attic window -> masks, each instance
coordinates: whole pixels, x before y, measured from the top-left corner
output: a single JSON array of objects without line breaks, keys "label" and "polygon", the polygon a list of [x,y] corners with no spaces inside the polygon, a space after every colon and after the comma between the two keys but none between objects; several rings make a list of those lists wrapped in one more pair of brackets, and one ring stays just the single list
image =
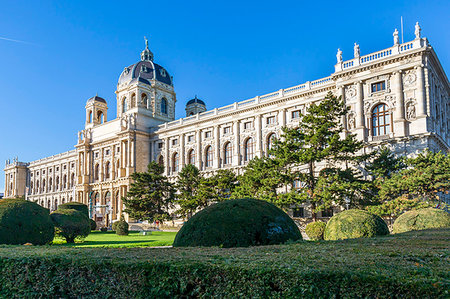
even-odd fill
[{"label": "attic window", "polygon": [[160,69],[160,73],[162,77],[166,77],[167,74],[166,73],[165,69]]}]

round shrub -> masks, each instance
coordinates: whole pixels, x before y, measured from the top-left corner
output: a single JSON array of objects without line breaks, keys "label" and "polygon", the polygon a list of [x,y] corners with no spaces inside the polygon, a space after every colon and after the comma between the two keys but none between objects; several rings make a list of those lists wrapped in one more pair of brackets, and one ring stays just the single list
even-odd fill
[{"label": "round shrub", "polygon": [[69,209],[73,209],[78,211],[85,215],[87,217],[89,217],[89,213],[88,206],[82,203],[78,202],[67,202],[69,203],[65,203],[58,206],[58,210]]},{"label": "round shrub", "polygon": [[114,230],[115,231],[117,235],[128,235],[129,231],[129,226],[127,222],[123,219],[121,217],[121,220],[117,221],[112,224],[112,230]]},{"label": "round shrub", "polygon": [[54,237],[54,227],[49,214],[49,210],[42,207],[35,203],[21,199],[0,199],[0,244],[20,244],[31,243],[34,245],[43,245],[52,242]]},{"label": "round shrub", "polygon": [[90,226],[91,231],[92,231],[96,230],[97,226],[96,222],[92,219],[90,219],[89,218]]},{"label": "round shrub", "polygon": [[325,238],[323,237],[326,225],[327,224],[321,221],[315,221],[317,222],[312,222],[306,225],[305,231],[309,238],[314,241],[321,240],[322,240]]},{"label": "round shrub", "polygon": [[424,208],[426,209],[421,209],[409,211],[404,213],[397,218],[393,225],[393,233],[400,233],[409,231],[418,230],[437,228],[446,228],[450,227],[450,215],[445,211],[433,208]]},{"label": "round shrub", "polygon": [[195,214],[190,220],[185,223],[176,236],[173,245],[175,247],[196,246],[244,247],[248,246],[277,244],[283,243],[289,240],[297,240],[302,239],[300,231],[292,219],[284,212],[269,202],[253,199],[236,199],[217,203],[210,206]]},{"label": "round shrub", "polygon": [[107,227],[101,227],[100,230],[102,232],[107,232],[108,231]]},{"label": "round shrub", "polygon": [[388,227],[382,218],[363,210],[351,209],[339,213],[331,218],[328,222],[325,229],[324,236],[324,240],[336,240],[366,237],[371,237],[390,234],[389,233]]},{"label": "round shrub", "polygon": [[89,219],[84,214],[79,211],[72,209],[65,209],[59,210],[59,209],[50,214],[52,220],[55,226],[57,235],[66,239],[67,243],[74,243],[75,238],[80,237],[86,237],[90,232],[91,228]]}]

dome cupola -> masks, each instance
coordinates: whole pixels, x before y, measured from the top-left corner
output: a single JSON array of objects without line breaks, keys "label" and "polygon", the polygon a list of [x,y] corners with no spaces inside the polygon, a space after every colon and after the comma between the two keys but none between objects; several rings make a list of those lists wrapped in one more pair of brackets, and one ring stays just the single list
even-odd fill
[{"label": "dome cupola", "polygon": [[195,96],[195,97],[187,102],[185,110],[186,110],[186,115],[187,117],[190,116],[206,111],[206,106],[205,102]]}]

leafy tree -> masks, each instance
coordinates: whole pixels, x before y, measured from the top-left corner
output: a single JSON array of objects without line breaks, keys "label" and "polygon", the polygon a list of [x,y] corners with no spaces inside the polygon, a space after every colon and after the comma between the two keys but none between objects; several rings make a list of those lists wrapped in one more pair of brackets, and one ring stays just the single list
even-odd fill
[{"label": "leafy tree", "polygon": [[283,128],[283,134],[281,139],[275,141],[272,152],[278,165],[286,167],[290,176],[301,181],[304,186],[297,190],[291,190],[288,196],[290,202],[301,202],[310,201],[314,221],[317,212],[333,205],[338,199],[339,203],[346,198],[352,205],[356,205],[361,199],[361,195],[357,191],[364,182],[354,171],[348,169],[355,167],[362,161],[366,160],[369,156],[355,154],[363,148],[363,142],[357,140],[355,135],[344,132],[341,122],[342,118],[346,116],[348,109],[340,97],[336,97],[330,92],[320,103],[311,105],[296,128]]},{"label": "leafy tree", "polygon": [[177,196],[178,200],[177,202],[180,206],[180,209],[176,212],[181,215],[189,218],[195,213],[197,209],[207,206],[207,202],[199,196],[199,191],[200,183],[202,179],[199,169],[195,166],[191,164],[187,164],[178,174],[176,188],[178,192]]},{"label": "leafy tree", "polygon": [[366,210],[381,217],[397,217],[406,211],[424,208],[431,207],[433,206],[433,202],[429,202],[421,201],[417,198],[413,198],[411,199],[406,196],[402,196],[392,200],[386,201],[379,205],[370,206],[366,207]]},{"label": "leafy tree", "polygon": [[374,157],[365,167],[366,171],[373,176],[374,180],[379,179],[383,180],[388,179],[395,173],[405,168],[406,166],[403,161],[404,159],[395,155],[390,149],[386,147],[382,147],[382,148],[374,152]]},{"label": "leafy tree", "polygon": [[226,200],[230,199],[231,195],[236,187],[237,183],[237,179],[236,175],[232,170],[226,169],[219,169],[215,175],[207,179],[207,182],[204,182],[200,185],[206,185],[210,190],[209,194],[210,194],[212,200],[217,202]]},{"label": "leafy tree", "polygon": [[147,172],[140,173],[138,172],[132,174],[133,183],[131,185],[126,197],[123,200],[126,207],[125,212],[129,214],[132,218],[143,220],[156,221],[162,221],[170,219],[169,210],[173,203],[175,191],[172,185],[163,174],[164,167],[153,161],[149,163]]},{"label": "leafy tree", "polygon": [[393,199],[405,194],[418,197],[421,199],[429,201],[438,200],[438,192],[447,192],[450,188],[450,156],[440,152],[434,153],[428,150],[413,158],[406,159],[405,163],[408,167],[394,174],[387,180],[383,184],[380,189],[380,198],[385,201]]}]

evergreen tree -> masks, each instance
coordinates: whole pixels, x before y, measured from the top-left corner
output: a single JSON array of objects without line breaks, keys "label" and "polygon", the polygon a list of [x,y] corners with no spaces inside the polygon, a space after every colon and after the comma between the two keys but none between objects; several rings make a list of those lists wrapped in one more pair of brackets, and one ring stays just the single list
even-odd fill
[{"label": "evergreen tree", "polygon": [[216,172],[216,174],[208,179],[208,185],[211,190],[212,199],[217,202],[226,200],[230,198],[237,184],[237,179],[236,175],[232,170],[226,169],[221,169]]},{"label": "evergreen tree", "polygon": [[162,222],[162,221],[170,219],[169,209],[171,208],[174,200],[174,195],[175,191],[172,185],[163,174],[164,167],[155,162],[150,162],[147,172],[140,173],[138,172],[132,174],[133,183],[131,183],[127,196],[123,198],[124,203],[126,208],[125,212],[129,214],[132,218],[140,220],[158,221]]},{"label": "evergreen tree", "polygon": [[194,165],[188,163],[178,174],[176,188],[178,192],[177,196],[178,200],[177,201],[180,207],[177,213],[184,217],[188,217],[189,218],[200,208],[206,207],[209,203],[199,196],[199,189],[202,178],[203,179],[198,168]]},{"label": "evergreen tree", "polygon": [[363,142],[357,141],[355,135],[344,131],[341,121],[346,116],[348,109],[340,98],[335,96],[330,92],[320,103],[311,105],[301,120],[298,127],[292,128],[284,128],[282,138],[275,141],[274,146],[271,153],[280,166],[286,167],[291,177],[303,182],[303,187],[297,190],[293,189],[286,195],[290,202],[303,202],[307,201],[311,204],[313,219],[316,220],[316,213],[329,207],[336,203],[347,202],[354,206],[359,204],[363,196],[360,191],[365,190],[364,181],[354,169],[360,162],[365,160],[369,156],[355,154],[363,148]]}]

